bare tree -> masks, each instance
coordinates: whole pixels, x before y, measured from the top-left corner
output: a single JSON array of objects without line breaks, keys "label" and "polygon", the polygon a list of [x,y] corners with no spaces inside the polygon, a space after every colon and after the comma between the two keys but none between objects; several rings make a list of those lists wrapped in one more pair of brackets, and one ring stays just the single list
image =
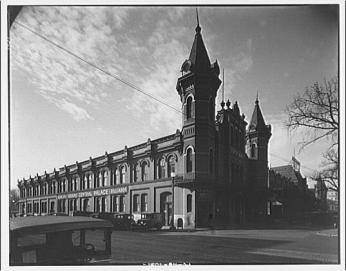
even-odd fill
[{"label": "bare tree", "polygon": [[314,143],[323,138],[331,139],[332,142],[331,147],[332,148],[338,144],[337,138],[339,125],[338,83],[338,78],[333,78],[330,80],[324,80],[323,85],[317,82],[307,88],[303,94],[298,94],[290,105],[286,109],[289,117],[287,125],[289,129],[294,130],[305,127],[305,138],[302,144],[302,148]]},{"label": "bare tree", "polygon": [[331,145],[323,156],[325,160],[322,164],[322,170],[319,171],[314,178],[316,180],[322,180],[327,184],[327,188],[338,192],[339,176],[338,172],[339,166],[339,162],[337,149],[338,145],[339,113],[338,90],[339,86],[337,76],[321,84],[316,82],[312,86],[308,87],[302,95],[298,94],[290,105],[286,109],[289,117],[287,125],[289,129],[294,130],[305,128],[304,131],[305,138],[302,143],[301,149],[324,138],[329,139],[331,143]]},{"label": "bare tree", "polygon": [[318,173],[318,177],[322,180],[327,184],[328,189],[338,192],[339,188],[339,170],[338,172],[339,167],[338,152],[334,149],[330,149],[328,152],[323,155],[325,159],[326,160],[322,163],[323,169]]}]

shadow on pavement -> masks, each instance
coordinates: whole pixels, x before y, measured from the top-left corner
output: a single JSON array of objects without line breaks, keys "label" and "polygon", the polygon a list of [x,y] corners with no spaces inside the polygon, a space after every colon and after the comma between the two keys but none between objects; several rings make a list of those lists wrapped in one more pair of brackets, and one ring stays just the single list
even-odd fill
[{"label": "shadow on pavement", "polygon": [[337,254],[325,254],[317,252],[301,251],[294,250],[294,246],[288,246],[293,241],[283,240],[272,240],[247,238],[217,237],[210,236],[178,235],[164,235],[147,233],[135,234],[131,233],[114,236],[114,240],[112,250],[113,259],[112,264],[153,264],[158,263],[205,264],[222,264],[226,265],[233,264],[304,264],[333,263],[337,263]]}]

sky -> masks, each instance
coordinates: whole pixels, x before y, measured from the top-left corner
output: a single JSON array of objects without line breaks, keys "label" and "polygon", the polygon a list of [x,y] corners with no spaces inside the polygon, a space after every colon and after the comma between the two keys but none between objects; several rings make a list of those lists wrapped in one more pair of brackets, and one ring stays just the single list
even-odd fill
[{"label": "sky", "polygon": [[[14,22],[10,30],[10,97],[11,187],[15,187],[18,179],[26,178],[81,161],[128,147],[171,134],[181,127],[181,117],[178,112],[150,98],[57,47]],[[217,60],[221,68],[225,70],[225,97],[233,104],[236,100],[249,123],[257,93],[266,123],[272,125],[272,136],[270,140],[269,160],[270,166],[286,165],[294,153],[302,165],[301,172],[308,177],[320,167],[323,153],[331,143],[325,140],[299,151],[299,144],[304,138],[304,131],[289,132],[285,125],[288,118],[285,109],[297,93],[301,93],[314,82],[332,78],[338,74],[338,13],[334,6],[286,6],[198,7],[199,18],[203,39],[211,61]],[[26,6],[15,20],[42,36],[110,74],[131,83],[147,93],[177,109],[181,109],[180,99],[175,88],[182,63],[188,58],[195,34],[196,12],[194,7],[80,7]],[[221,92],[219,88],[216,109],[220,110]]]}]

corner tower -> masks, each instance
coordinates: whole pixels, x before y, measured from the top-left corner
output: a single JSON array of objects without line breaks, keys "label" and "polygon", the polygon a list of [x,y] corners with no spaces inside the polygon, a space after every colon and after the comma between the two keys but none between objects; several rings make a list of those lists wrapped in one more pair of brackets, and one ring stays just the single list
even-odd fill
[{"label": "corner tower", "polygon": [[254,111],[246,134],[246,151],[248,158],[248,187],[249,201],[247,205],[250,211],[247,213],[251,213],[256,217],[259,215],[265,215],[267,211],[268,170],[268,143],[271,136],[271,125],[266,125],[260,108],[258,98],[256,98]]},{"label": "corner tower", "polygon": [[178,79],[176,88],[181,100],[183,116],[182,119],[182,131],[184,142],[184,154],[187,155],[187,149],[192,148],[192,169],[186,163],[185,172],[186,178],[193,179],[197,181],[209,181],[215,172],[214,165],[215,141],[215,99],[221,80],[218,78],[220,71],[217,61],[211,65],[208,54],[201,35],[201,28],[198,23],[190,54],[188,59],[184,61],[181,68],[182,76]]},{"label": "corner tower", "polygon": [[201,35],[201,27],[197,23],[196,32],[190,54],[188,59],[184,61],[181,68],[182,76],[178,78],[176,89],[180,97],[183,112],[182,121],[183,154],[184,160],[183,177],[191,186],[195,211],[195,226],[204,226],[208,225],[208,220],[215,215],[215,194],[213,185],[216,177],[215,159],[216,139],[215,116],[215,98],[219,87],[221,83],[219,76],[220,70],[217,61],[211,65],[208,54]]},{"label": "corner tower", "polygon": [[256,97],[255,106],[250,123],[248,129],[246,138],[247,142],[246,147],[246,152],[250,160],[259,162],[263,163],[267,165],[268,159],[268,143],[271,136],[271,125],[266,125],[260,108],[258,99]]}]

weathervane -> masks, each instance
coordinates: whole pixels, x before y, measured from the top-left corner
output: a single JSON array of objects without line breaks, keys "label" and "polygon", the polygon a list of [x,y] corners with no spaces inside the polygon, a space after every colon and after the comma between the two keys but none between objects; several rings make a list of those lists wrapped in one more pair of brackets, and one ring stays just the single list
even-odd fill
[{"label": "weathervane", "polygon": [[198,13],[198,9],[196,6],[196,12],[197,22],[197,26],[199,26],[199,20]]},{"label": "weathervane", "polygon": [[197,22],[196,31],[198,34],[201,30],[201,27],[199,25],[199,18],[198,13],[198,9],[196,6],[196,12]]}]

